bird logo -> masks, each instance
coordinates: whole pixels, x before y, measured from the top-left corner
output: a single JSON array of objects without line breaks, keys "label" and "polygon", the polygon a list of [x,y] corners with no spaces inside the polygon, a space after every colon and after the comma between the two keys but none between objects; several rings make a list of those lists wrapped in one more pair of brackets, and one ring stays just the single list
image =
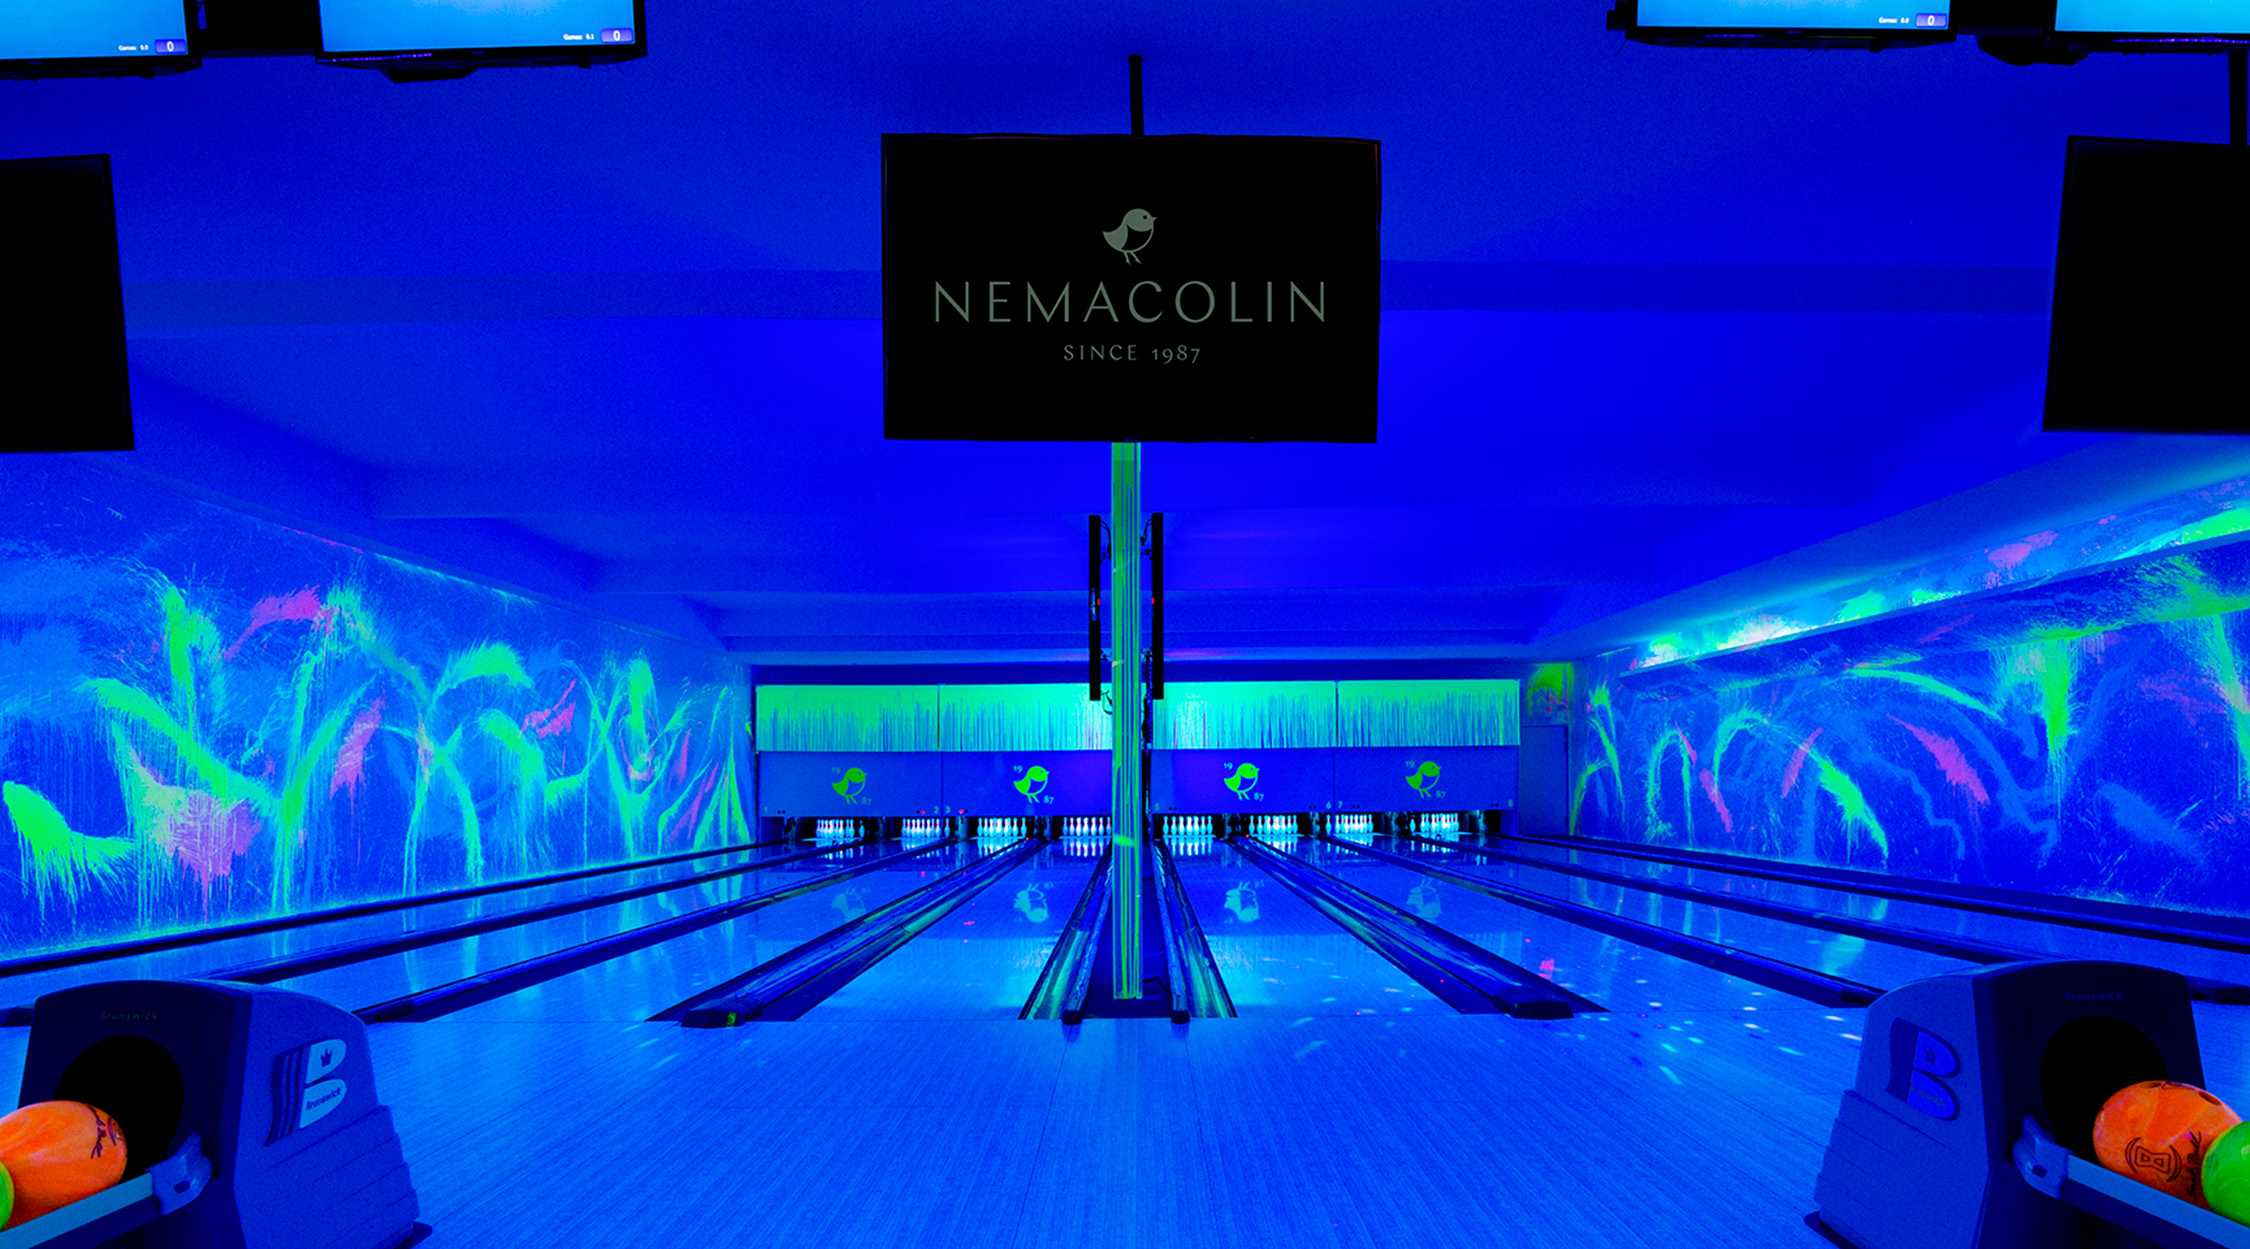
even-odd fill
[{"label": "bird logo", "polygon": [[1224,785],[1240,799],[1248,800],[1257,784],[1259,773],[1257,766],[1251,763],[1243,763],[1224,779]]},{"label": "bird logo", "polygon": [[1114,229],[1103,232],[1102,236],[1111,248],[1119,252],[1128,264],[1141,263],[1137,254],[1152,239],[1155,218],[1144,209],[1134,208],[1125,213],[1119,225]]},{"label": "bird logo", "polygon": [[1049,778],[1048,770],[1038,764],[1026,768],[1022,777],[1013,782],[1015,788],[1028,800],[1036,802],[1047,786]]},{"label": "bird logo", "polygon": [[1438,782],[1441,770],[1438,762],[1433,760],[1421,762],[1413,773],[1406,778],[1408,784],[1419,793],[1427,793]]},{"label": "bird logo", "polygon": [[864,786],[867,778],[863,770],[857,767],[848,767],[842,773],[840,779],[831,782],[831,788],[840,796],[848,801],[855,797]]}]

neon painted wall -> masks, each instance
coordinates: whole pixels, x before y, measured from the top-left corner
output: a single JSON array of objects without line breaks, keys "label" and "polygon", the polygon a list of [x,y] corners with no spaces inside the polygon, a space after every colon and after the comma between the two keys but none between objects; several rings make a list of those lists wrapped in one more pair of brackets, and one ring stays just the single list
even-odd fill
[{"label": "neon painted wall", "polygon": [[736,660],[332,542],[60,458],[12,457],[0,469],[0,832],[13,902],[0,910],[0,957],[417,894],[744,840],[746,673]]},{"label": "neon painted wall", "polygon": [[2250,914],[2237,866],[2250,856],[2250,542],[2226,538],[2152,552],[2031,584],[1995,589],[1745,650],[1636,670],[1627,651],[1590,663],[1580,675],[1572,802],[1577,833],[1989,886],[2229,915]]}]

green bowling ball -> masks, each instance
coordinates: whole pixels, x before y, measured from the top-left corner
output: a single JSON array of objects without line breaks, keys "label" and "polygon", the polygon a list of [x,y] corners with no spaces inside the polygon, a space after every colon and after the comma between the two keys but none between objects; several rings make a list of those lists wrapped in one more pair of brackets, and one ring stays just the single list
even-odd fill
[{"label": "green bowling ball", "polygon": [[0,1226],[4,1226],[13,1213],[15,1194],[15,1187],[12,1177],[4,1166],[0,1166]]},{"label": "green bowling ball", "polygon": [[2201,1171],[2202,1190],[2206,1201],[2214,1211],[2238,1222],[2250,1223],[2250,1122],[2244,1122],[2226,1131],[2207,1147]]}]

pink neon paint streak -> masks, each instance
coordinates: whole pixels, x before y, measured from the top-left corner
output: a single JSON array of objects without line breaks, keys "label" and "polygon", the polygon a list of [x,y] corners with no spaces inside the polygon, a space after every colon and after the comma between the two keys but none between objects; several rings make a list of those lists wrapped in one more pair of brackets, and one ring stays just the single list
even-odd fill
[{"label": "pink neon paint streak", "polygon": [[2003,545],[1988,552],[1988,560],[2000,571],[2012,571],[2018,567],[2035,552],[2052,544],[2059,535],[2054,531],[2046,531],[2028,537],[2018,542]]},{"label": "pink neon paint streak", "polygon": [[246,799],[221,808],[212,795],[166,784],[136,754],[132,763],[145,792],[144,803],[153,820],[155,840],[196,876],[208,904],[210,888],[217,878],[229,876],[234,860],[244,854],[263,825],[254,816]]},{"label": "pink neon paint streak", "polygon": [[1974,619],[1974,614],[1965,614],[1921,636],[1918,640],[1923,643],[1928,643],[1961,626],[1968,623]]},{"label": "pink neon paint streak", "polygon": [[572,701],[577,682],[573,677],[565,691],[552,706],[527,713],[520,726],[525,733],[544,739],[556,734],[569,732],[574,722],[576,703]]},{"label": "pink neon paint streak", "polygon": [[1731,835],[1734,827],[1731,813],[1721,795],[1714,773],[1708,769],[1703,769],[1698,773],[1698,778],[1706,795],[1718,812],[1725,830]]},{"label": "pink neon paint streak", "polygon": [[379,696],[375,702],[356,715],[339,746],[337,761],[327,792],[332,796],[341,788],[351,788],[353,798],[362,778],[367,748],[380,725],[386,696]]},{"label": "pink neon paint streak", "polygon": [[1682,748],[1686,755],[1691,766],[1699,763],[1698,755],[1683,729],[1675,722],[1673,728]]},{"label": "pink neon paint streak", "polygon": [[[2168,701],[2177,705],[2183,716],[2191,726],[2199,727],[2202,715],[2220,711],[2220,707],[2202,699],[2193,697],[2182,691],[2173,679],[2146,678],[2139,681],[2138,687],[2147,701]],[[2165,678],[2178,678],[2177,671],[2164,674]]]},{"label": "pink neon paint streak", "polygon": [[1903,721],[1894,715],[1888,717],[1908,730],[1935,758],[1942,773],[1950,783],[1963,790],[1979,807],[1989,802],[1989,794],[1974,769],[1955,740]]},{"label": "pink neon paint streak", "polygon": [[226,659],[232,660],[252,634],[269,624],[285,621],[303,621],[325,627],[334,615],[334,610],[321,604],[316,587],[305,587],[289,595],[263,598],[253,606],[249,623],[242,633],[224,653]]},{"label": "pink neon paint streak", "polygon": [[688,766],[689,750],[693,730],[691,726],[684,732],[680,750],[674,765],[672,779],[675,784],[685,781]]},{"label": "pink neon paint streak", "polygon": [[703,804],[711,792],[721,768],[715,763],[707,772],[689,808],[666,837],[667,845],[694,826]]},{"label": "pink neon paint streak", "polygon": [[1781,792],[1785,798],[1796,782],[1806,759],[1814,742],[1824,730],[1824,726],[1815,728],[1811,734],[1797,747],[1785,769]]}]

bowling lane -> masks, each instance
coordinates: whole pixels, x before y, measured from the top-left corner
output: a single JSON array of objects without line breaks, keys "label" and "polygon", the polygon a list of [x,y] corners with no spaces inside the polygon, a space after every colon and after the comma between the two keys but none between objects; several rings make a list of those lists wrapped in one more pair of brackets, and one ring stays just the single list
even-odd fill
[{"label": "bowling lane", "polygon": [[984,890],[806,1013],[805,1020],[821,1021],[1017,1019],[1099,859],[1079,852],[1080,847],[1055,843]]},{"label": "bowling lane", "polygon": [[[548,920],[404,952],[398,956],[332,969],[275,983],[323,998],[351,1011],[603,937],[751,895],[772,891],[804,878],[831,873],[846,866],[895,857],[900,849],[893,844],[869,848],[856,848],[717,881],[706,882]],[[947,857],[950,848],[914,857],[910,862],[923,863]],[[833,892],[827,890],[777,905],[781,910]],[[840,888],[850,889],[879,878],[873,874],[844,882]]]},{"label": "bowling lane", "polygon": [[457,1018],[474,1022],[556,1020],[640,1021],[714,984],[759,965],[969,863],[1016,843],[994,839],[952,845],[910,858],[889,860],[886,866],[841,883],[575,972],[461,1011]]},{"label": "bowling lane", "polygon": [[[2250,983],[2250,956],[2197,946],[2057,924],[2034,918],[2021,918],[1870,895],[1850,890],[1774,880],[1711,868],[1680,866],[1591,849],[1495,839],[1492,848],[1523,857],[1584,866],[1590,869],[1844,915],[1866,922],[1901,925],[1953,937],[2001,943],[2046,957],[2123,960],[2234,983]],[[1911,887],[1919,882],[1901,877],[1900,884]]]},{"label": "bowling lane", "polygon": [[1421,1014],[1451,1016],[1455,1012],[1440,999],[1223,843],[1174,840],[1173,856],[1185,891],[1239,1016],[1291,1017]]},{"label": "bowling lane", "polygon": [[800,843],[752,848],[651,867],[628,870],[429,905],[385,911],[199,945],[0,978],[0,1005],[29,1005],[41,994],[80,984],[129,979],[196,978],[241,965],[358,942],[424,932],[454,924],[731,867],[811,848]]},{"label": "bowling lane", "polygon": [[1641,1013],[1692,1011],[1768,1011],[1793,1008],[1830,1009],[1613,936],[1588,929],[1332,845],[1310,840],[1278,847],[1497,955],[1620,1012]]},{"label": "bowling lane", "polygon": [[1886,990],[1933,974],[1982,966],[1975,963],[1777,919],[1753,915],[1643,890],[1632,890],[1555,871],[1494,861],[1465,852],[1388,838],[1379,847],[1463,873],[1700,938]]}]

